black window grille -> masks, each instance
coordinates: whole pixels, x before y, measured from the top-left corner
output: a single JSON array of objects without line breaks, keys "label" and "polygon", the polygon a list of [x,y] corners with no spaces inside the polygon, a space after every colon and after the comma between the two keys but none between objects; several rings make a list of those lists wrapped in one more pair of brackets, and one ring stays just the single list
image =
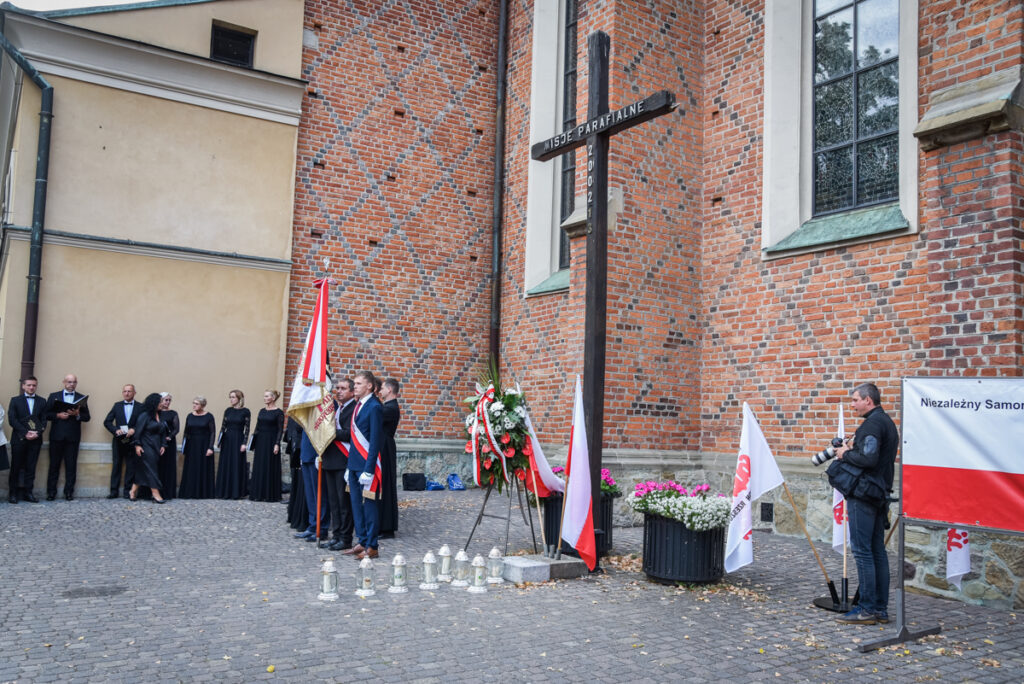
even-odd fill
[{"label": "black window grille", "polygon": [[813,213],[817,216],[888,202],[898,198],[898,74],[899,0],[815,0],[814,69]]},{"label": "black window grille", "polygon": [[249,68],[253,68],[255,33],[215,24],[212,26],[211,43],[211,59],[228,64]]},{"label": "black window grille", "polygon": [[[562,132],[576,125],[577,65],[577,42],[578,4],[577,0],[566,0],[563,31],[564,40],[563,67],[563,85]],[[560,223],[565,221],[574,211],[576,159],[576,151],[572,150],[562,156],[560,192]],[[570,264],[570,249],[568,236],[563,231],[560,230],[558,269],[568,269]]]}]

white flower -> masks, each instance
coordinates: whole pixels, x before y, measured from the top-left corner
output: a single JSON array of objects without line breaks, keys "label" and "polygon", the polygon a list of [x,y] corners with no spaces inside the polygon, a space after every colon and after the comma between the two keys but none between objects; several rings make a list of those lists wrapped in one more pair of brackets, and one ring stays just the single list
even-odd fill
[{"label": "white flower", "polygon": [[521,417],[521,418],[525,418],[526,414],[526,413],[525,409],[521,406],[517,406],[515,409],[515,413]]},{"label": "white flower", "polygon": [[483,424],[479,424],[477,427],[477,434],[481,435],[485,435],[486,430],[485,426]]},{"label": "white flower", "polygon": [[465,425],[467,428],[471,428],[473,423],[475,419],[475,414],[468,414],[465,420]]},{"label": "white flower", "polygon": [[492,414],[497,415],[503,412],[505,408],[503,404],[499,402],[494,402],[489,406],[489,410]]},{"label": "white flower", "polygon": [[509,418],[507,417],[502,420],[503,427],[507,430],[512,429],[516,424]]}]

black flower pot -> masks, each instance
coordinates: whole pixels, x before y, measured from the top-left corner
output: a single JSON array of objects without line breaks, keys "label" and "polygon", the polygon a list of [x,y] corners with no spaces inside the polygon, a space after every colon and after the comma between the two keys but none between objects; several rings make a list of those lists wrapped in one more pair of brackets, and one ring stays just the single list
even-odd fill
[{"label": "black flower pot", "polygon": [[[595,513],[594,525],[598,557],[607,555],[612,546],[613,523],[612,525],[613,497],[602,492],[598,509]],[[544,534],[548,545],[552,546],[557,542],[561,517],[563,497],[560,493],[554,493],[548,497],[541,499],[544,518]],[[561,549],[563,553],[577,555],[574,549],[563,541]],[[602,530],[603,534],[597,531]]]},{"label": "black flower pot", "polygon": [[667,582],[715,582],[724,575],[724,527],[706,531],[693,531],[682,522],[656,515],[644,514],[643,571],[653,580]]}]

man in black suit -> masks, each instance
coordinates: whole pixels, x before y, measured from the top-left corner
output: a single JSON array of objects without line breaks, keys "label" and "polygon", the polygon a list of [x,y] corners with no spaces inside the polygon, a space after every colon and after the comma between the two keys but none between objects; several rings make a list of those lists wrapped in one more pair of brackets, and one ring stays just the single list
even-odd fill
[{"label": "man in black suit", "polygon": [[81,424],[90,420],[90,414],[86,401],[73,409],[58,411],[57,402],[72,404],[83,399],[84,395],[77,391],[78,380],[74,374],[67,374],[63,380],[63,390],[49,394],[47,401],[47,420],[51,422],[49,445],[50,460],[47,479],[47,501],[53,501],[56,497],[60,466],[63,462],[65,474],[64,495],[67,501],[73,500],[77,471],[77,461],[81,437]]},{"label": "man in black suit", "polygon": [[348,453],[351,447],[350,426],[355,404],[352,379],[343,377],[335,388],[336,404],[335,418],[336,428],[335,440],[328,445],[322,456],[323,477],[327,487],[327,496],[330,513],[332,541],[326,548],[335,551],[347,550],[352,548],[354,526],[351,505],[351,499],[345,489],[346,483],[345,473],[348,465]]},{"label": "man in black suit", "polygon": [[398,526],[397,483],[397,452],[395,436],[400,419],[400,409],[398,401],[401,386],[395,378],[388,378],[383,383],[378,395],[382,403],[382,424],[383,440],[380,454],[382,475],[381,494],[379,501],[379,537],[384,538],[393,538]]},{"label": "man in black suit", "polygon": [[125,384],[122,390],[123,400],[114,404],[104,421],[104,427],[113,435],[112,444],[112,468],[110,480],[110,492],[107,499],[117,498],[121,484],[122,464],[124,469],[123,498],[129,498],[129,491],[134,481],[134,449],[131,444],[131,438],[134,434],[136,422],[143,406],[134,400],[136,392],[134,384]]},{"label": "man in black suit", "polygon": [[39,501],[32,493],[37,463],[42,444],[42,437],[46,424],[46,403],[42,398],[36,395],[37,381],[36,377],[28,377],[21,382],[22,394],[12,397],[8,406],[8,416],[12,431],[11,445],[12,449],[11,465],[9,477],[9,503],[16,504],[20,495],[23,500],[34,503]]}]

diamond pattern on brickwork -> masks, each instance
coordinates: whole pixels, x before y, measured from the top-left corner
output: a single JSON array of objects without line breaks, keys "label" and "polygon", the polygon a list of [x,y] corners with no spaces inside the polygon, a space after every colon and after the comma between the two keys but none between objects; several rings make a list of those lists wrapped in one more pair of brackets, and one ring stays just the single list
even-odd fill
[{"label": "diamond pattern on brickwork", "polygon": [[[457,401],[465,395],[486,347],[489,280],[486,255],[490,233],[490,165],[494,135],[479,135],[474,128],[493,121],[494,84],[487,69],[494,56],[465,36],[467,28],[494,36],[493,20],[480,21],[490,2],[353,2],[307,6],[307,15],[322,23],[318,50],[305,50],[303,74],[319,97],[306,99],[298,156],[295,263],[312,276],[323,274],[322,258],[329,257],[337,284],[332,291],[332,309],[337,312],[331,346],[332,366],[346,374],[362,368],[401,378],[406,385],[402,431],[405,436],[450,437],[461,422]],[[293,283],[290,362],[297,358],[304,299]],[[313,226],[323,233],[307,244],[299,238]],[[360,78],[348,78],[357,64]]]}]

